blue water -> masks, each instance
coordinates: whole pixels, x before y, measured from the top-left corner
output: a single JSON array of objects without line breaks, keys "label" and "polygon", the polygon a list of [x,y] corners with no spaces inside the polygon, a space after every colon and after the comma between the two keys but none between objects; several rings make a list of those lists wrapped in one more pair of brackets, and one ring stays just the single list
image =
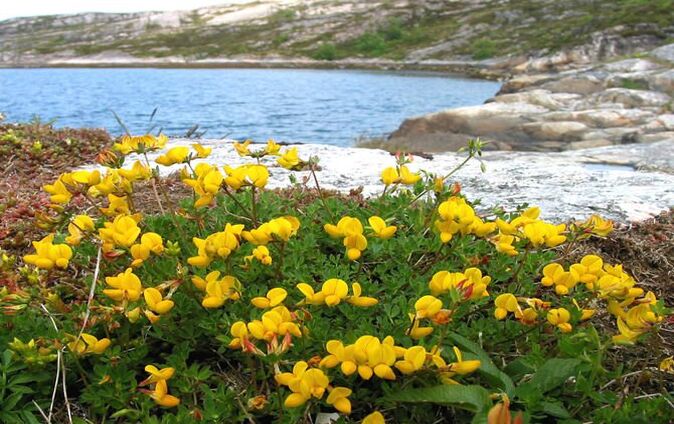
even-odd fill
[{"label": "blue water", "polygon": [[212,138],[227,137],[263,141],[270,137],[283,141],[309,142],[348,146],[359,136],[380,136],[395,130],[405,118],[446,108],[481,104],[498,90],[499,83],[436,74],[334,70],[226,69],[0,69],[0,111],[6,115],[8,121],[26,121],[38,114],[42,120],[56,119],[55,127],[104,127],[114,134],[123,132],[111,112],[115,111],[133,133],[145,132],[150,126],[148,117],[158,107],[154,121],[166,134],[180,136],[197,123]]}]

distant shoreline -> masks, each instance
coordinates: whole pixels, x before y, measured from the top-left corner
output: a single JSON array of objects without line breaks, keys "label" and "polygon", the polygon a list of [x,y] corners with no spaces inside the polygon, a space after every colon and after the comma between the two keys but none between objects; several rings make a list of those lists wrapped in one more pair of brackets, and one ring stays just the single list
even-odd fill
[{"label": "distant shoreline", "polygon": [[502,70],[498,70],[479,62],[461,61],[445,61],[409,62],[387,61],[350,60],[332,61],[302,60],[219,60],[187,61],[158,61],[154,60],[130,61],[80,60],[74,59],[69,61],[39,62],[22,62],[14,63],[0,62],[0,69],[29,69],[52,68],[151,68],[174,69],[296,69],[359,70],[406,71],[438,72],[446,75],[492,80],[501,80],[508,74]]}]

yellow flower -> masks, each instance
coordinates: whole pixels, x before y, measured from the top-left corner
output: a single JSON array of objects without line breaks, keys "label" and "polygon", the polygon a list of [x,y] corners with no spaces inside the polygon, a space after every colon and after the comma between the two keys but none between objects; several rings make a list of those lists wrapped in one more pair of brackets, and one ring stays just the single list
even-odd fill
[{"label": "yellow flower", "polygon": [[308,364],[303,361],[299,361],[294,365],[292,373],[284,373],[276,374],[275,378],[278,384],[287,386],[292,392],[285,400],[284,405],[289,408],[293,408],[303,405],[312,397],[319,399],[322,397],[329,384],[329,378],[319,369],[314,368],[308,369]]},{"label": "yellow flower", "polygon": [[300,222],[295,216],[283,216],[285,217],[276,218],[264,223],[257,228],[247,231],[242,231],[242,237],[248,241],[256,245],[265,245],[275,238],[279,240],[287,242],[290,238],[296,234],[300,226]]},{"label": "yellow flower", "polygon": [[515,236],[499,233],[499,235],[491,239],[495,246],[497,251],[505,254],[509,256],[515,256],[519,253],[513,245],[516,240]]},{"label": "yellow flower", "polygon": [[135,244],[130,247],[130,252],[134,260],[131,264],[132,267],[136,267],[140,265],[149,258],[151,252],[152,253],[159,255],[164,251],[163,241],[160,235],[152,232],[142,234],[140,244]]},{"label": "yellow flower", "polygon": [[558,327],[562,332],[567,333],[572,331],[572,326],[569,322],[570,318],[570,313],[564,308],[559,308],[555,309],[550,309],[547,314],[547,319],[549,323]]},{"label": "yellow flower", "polygon": [[98,339],[94,336],[83,332],[80,339],[75,338],[72,342],[68,343],[68,347],[71,351],[80,356],[91,354],[101,354],[110,346],[111,342],[109,338]]},{"label": "yellow flower", "polygon": [[60,178],[50,185],[48,184],[42,187],[44,190],[51,195],[49,200],[53,203],[63,205],[68,204],[72,198],[72,195]]},{"label": "yellow flower", "polygon": [[195,287],[202,291],[205,291],[207,284],[211,281],[217,280],[221,274],[220,271],[211,271],[205,278],[205,279],[199,276],[192,276],[191,280]]},{"label": "yellow flower", "polygon": [[177,406],[180,402],[180,399],[172,395],[168,394],[168,389],[166,380],[160,380],[155,384],[155,388],[150,394],[151,398],[154,400],[157,405],[168,408]]},{"label": "yellow flower", "polygon": [[436,296],[442,294],[448,293],[453,289],[457,291],[464,300],[473,299],[477,299],[488,295],[487,287],[491,281],[491,277],[487,276],[482,277],[482,272],[477,268],[468,268],[462,273],[451,273],[447,271],[441,271],[434,274],[429,284],[430,289],[432,294]]},{"label": "yellow flower", "polygon": [[30,254],[23,257],[25,263],[36,266],[36,267],[41,269],[50,270],[55,267],[63,269],[67,268],[69,261],[73,255],[72,250],[67,244],[53,244],[54,235],[50,234],[39,241],[33,241],[32,244],[35,250],[35,254]]},{"label": "yellow flower", "polygon": [[461,375],[466,375],[471,373],[477,370],[481,366],[481,361],[477,360],[463,360],[461,352],[457,346],[452,347],[456,357],[456,362],[450,363],[449,366],[450,370],[455,373]]},{"label": "yellow flower", "polygon": [[282,167],[289,170],[297,170],[303,167],[304,163],[299,157],[297,147],[287,149],[277,160],[277,163]]},{"label": "yellow flower", "polygon": [[237,190],[244,186],[253,186],[259,188],[264,188],[269,177],[269,173],[267,169],[264,165],[250,164],[246,165],[242,165],[236,168],[225,166],[224,169],[227,175],[223,181],[234,190]]},{"label": "yellow flower", "polygon": [[402,165],[400,168],[400,183],[407,185],[412,185],[419,181],[421,178],[420,174],[412,173],[406,166]]},{"label": "yellow flower", "polygon": [[132,169],[118,169],[117,172],[120,176],[131,182],[136,181],[149,180],[152,176],[152,172],[151,168],[143,164],[139,161],[135,161],[131,168]]},{"label": "yellow flower", "polygon": [[168,313],[174,306],[174,302],[171,300],[164,299],[160,291],[155,288],[146,288],[143,292],[144,298],[146,303],[148,307],[151,311],[161,315]]},{"label": "yellow flower", "polygon": [[541,284],[547,287],[554,286],[555,290],[558,295],[567,295],[575,286],[579,280],[578,272],[572,267],[569,271],[565,271],[561,264],[555,263],[547,264],[543,269],[543,277],[541,280]]},{"label": "yellow flower", "polygon": [[234,148],[241,157],[250,156],[251,153],[248,147],[252,142],[252,140],[247,140],[242,143],[236,142],[233,143]]},{"label": "yellow flower", "polygon": [[256,297],[251,300],[251,302],[255,307],[263,309],[274,307],[280,304],[284,301],[288,294],[286,290],[282,288],[271,288],[267,293],[265,297]]},{"label": "yellow flower", "polygon": [[113,149],[125,155],[127,155],[132,152],[141,153],[158,150],[164,147],[168,141],[168,137],[163,134],[156,136],[150,134],[146,134],[142,136],[123,136],[120,141],[121,142],[113,144]]},{"label": "yellow flower", "polygon": [[244,259],[249,262],[253,260],[253,258],[257,259],[257,260],[264,265],[271,265],[273,260],[267,247],[263,245],[257,247],[252,251],[252,255],[245,256]]},{"label": "yellow flower", "polygon": [[72,246],[78,245],[81,241],[85,234],[93,231],[95,227],[93,220],[89,216],[85,215],[78,215],[69,223],[68,228],[69,236],[65,238],[66,243]]},{"label": "yellow flower", "polygon": [[363,307],[368,307],[373,306],[378,303],[378,300],[372,297],[362,296],[362,288],[360,284],[356,282],[352,284],[353,295],[348,297],[346,300],[347,302],[356,306]]},{"label": "yellow flower", "polygon": [[411,374],[421,369],[425,363],[427,354],[425,348],[422,346],[414,346],[406,350],[403,359],[396,362],[395,366],[398,370],[404,374]]},{"label": "yellow flower", "polygon": [[465,199],[458,197],[452,197],[441,203],[438,208],[438,212],[440,219],[435,222],[436,228],[440,231],[441,241],[444,243],[448,243],[457,232],[468,233],[476,218],[476,215],[472,207],[466,203]]},{"label": "yellow flower", "polygon": [[347,398],[352,394],[352,390],[344,387],[337,387],[330,389],[328,386],[329,393],[326,402],[334,407],[338,412],[345,414],[350,414],[352,408],[350,400]]},{"label": "yellow flower", "polygon": [[195,143],[190,146],[195,150],[196,154],[196,157],[202,159],[207,157],[212,153],[212,149],[211,147],[207,148],[203,146],[199,143]]},{"label": "yellow flower", "polygon": [[555,247],[566,241],[566,236],[560,234],[566,230],[565,224],[555,225],[542,221],[536,221],[525,225],[524,224],[523,231],[524,236],[530,241],[533,246],[537,248],[543,245],[550,247]]},{"label": "yellow flower", "polygon": [[266,155],[270,155],[275,156],[273,155],[278,155],[281,148],[281,146],[272,139],[269,139],[265,147],[264,152]]},{"label": "yellow flower", "polygon": [[325,281],[322,286],[319,292],[315,293],[312,287],[305,283],[300,283],[296,286],[306,298],[306,303],[315,305],[319,305],[324,303],[328,306],[335,306],[348,297],[348,287],[347,283],[340,279],[333,278]]},{"label": "yellow flower", "polygon": [[243,224],[232,225],[227,223],[224,231],[212,234],[205,239],[194,237],[193,242],[198,251],[198,255],[188,258],[188,264],[199,267],[207,267],[217,257],[224,258],[228,257],[233,251],[239,247],[239,241],[243,228]]},{"label": "yellow flower", "polygon": [[190,152],[188,147],[183,146],[179,146],[170,149],[164,154],[158,157],[155,161],[157,163],[164,166],[171,166],[173,165],[187,162],[189,159]]},{"label": "yellow flower", "polygon": [[496,308],[494,314],[497,320],[504,320],[509,312],[514,313],[521,313],[521,309],[518,303],[517,299],[513,294],[509,293],[505,293],[496,297],[495,302],[494,301]]},{"label": "yellow flower", "polygon": [[[205,308],[212,309],[221,307],[227,300],[238,300],[241,286],[240,282],[236,277],[229,275],[224,276],[222,279],[217,279],[220,275],[218,271],[213,271],[218,274],[210,273],[207,277],[207,283],[204,289],[206,293],[201,305]],[[209,279],[212,275],[214,278]]]},{"label": "yellow flower", "polygon": [[389,239],[396,233],[397,227],[395,226],[387,226],[385,221],[381,217],[377,216],[373,216],[368,219],[368,221],[371,227],[375,236],[384,240]]},{"label": "yellow flower", "polygon": [[261,320],[256,320],[249,322],[247,326],[249,332],[255,339],[269,341],[278,336],[284,336],[288,334],[298,337],[302,337],[302,333],[299,327],[294,321],[294,317],[285,306],[280,305],[264,313]]},{"label": "yellow flower", "polygon": [[362,421],[361,424],[386,424],[386,422],[383,415],[378,411],[375,411],[365,417]]},{"label": "yellow flower", "polygon": [[137,221],[132,216],[117,216],[112,223],[108,222],[104,222],[104,228],[99,229],[99,236],[104,243],[108,245],[106,250],[110,250],[115,246],[127,248],[134,244],[141,231],[137,225]]},{"label": "yellow flower", "polygon": [[105,295],[118,302],[123,300],[134,301],[138,300],[142,291],[142,285],[140,279],[133,273],[131,268],[128,268],[124,273],[120,273],[114,277],[106,277],[106,283],[110,288],[102,290]]},{"label": "yellow flower", "polygon": [[129,204],[126,196],[119,197],[113,194],[108,194],[108,203],[109,203],[107,208],[100,208],[100,211],[105,215],[110,217],[114,217],[120,215],[127,215],[131,213]]},{"label": "yellow flower", "polygon": [[603,273],[603,261],[601,257],[594,255],[586,255],[581,259],[580,263],[573,264],[570,268],[573,272],[574,270],[578,276],[579,281],[587,285],[590,290],[594,289],[594,285]]},{"label": "yellow flower", "polygon": [[241,349],[243,346],[245,341],[248,339],[249,333],[245,322],[241,321],[236,321],[238,322],[233,323],[230,329],[230,332],[233,337],[231,341],[228,346],[233,349]]},{"label": "yellow flower", "polygon": [[416,318],[418,319],[431,318],[441,310],[443,305],[441,300],[433,296],[429,295],[425,295],[419,299],[415,302]]},{"label": "yellow flower", "polygon": [[160,369],[153,365],[150,364],[145,366],[144,370],[150,374],[150,376],[141,382],[138,386],[143,386],[156,383],[160,381],[166,381],[172,378],[175,372],[175,369],[171,367],[167,367]]},{"label": "yellow flower", "polygon": [[398,183],[399,181],[399,174],[396,168],[394,167],[387,167],[382,171],[381,178],[382,182],[387,186]]},{"label": "yellow flower", "polygon": [[605,237],[613,231],[614,225],[612,221],[604,219],[598,215],[591,215],[587,220],[580,224],[581,228],[583,228],[587,231],[598,236]]},{"label": "yellow flower", "polygon": [[406,333],[413,339],[417,340],[426,336],[433,332],[433,327],[420,327],[420,320],[416,319],[415,314],[409,314],[409,316],[412,323],[412,328]]},{"label": "yellow flower", "polygon": [[100,183],[100,172],[96,170],[94,171],[81,170],[79,171],[74,171],[69,173],[65,173],[60,176],[61,181],[67,186],[71,187],[79,191],[83,187],[88,187],[93,186]]}]

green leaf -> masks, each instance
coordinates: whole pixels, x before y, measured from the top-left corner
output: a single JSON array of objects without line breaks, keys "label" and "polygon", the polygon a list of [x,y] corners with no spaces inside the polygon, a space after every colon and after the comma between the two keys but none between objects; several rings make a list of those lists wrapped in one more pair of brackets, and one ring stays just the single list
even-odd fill
[{"label": "green leaf", "polygon": [[3,401],[2,406],[3,410],[7,412],[11,411],[21,399],[23,394],[19,393],[14,393],[9,396]]},{"label": "green leaf", "polygon": [[571,415],[561,403],[544,401],[539,404],[540,410],[548,415],[559,418],[566,419],[571,418]]},{"label": "green leaf", "polygon": [[484,410],[491,405],[490,394],[485,388],[475,385],[442,385],[438,386],[404,390],[386,397],[388,401],[411,403],[419,403],[419,402],[440,404],[452,406],[474,412],[479,412]]},{"label": "green leaf", "polygon": [[515,391],[515,386],[511,378],[497,367],[490,358],[489,354],[485,351],[476,343],[456,333],[448,332],[447,339],[452,341],[458,348],[464,352],[469,352],[478,358],[481,362],[478,372],[485,377],[488,381],[501,389],[511,397]]},{"label": "green leaf", "polygon": [[553,358],[545,362],[537,371],[529,382],[532,385],[542,392],[543,394],[561,385],[570,377],[576,374],[576,370],[581,363],[581,359],[571,358],[567,359],[557,358]]}]

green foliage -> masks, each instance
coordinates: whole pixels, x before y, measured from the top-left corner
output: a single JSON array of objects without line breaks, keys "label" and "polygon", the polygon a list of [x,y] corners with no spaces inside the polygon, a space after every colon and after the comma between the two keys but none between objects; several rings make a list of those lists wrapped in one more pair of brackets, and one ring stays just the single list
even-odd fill
[{"label": "green foliage", "polygon": [[312,57],[317,60],[324,60],[331,61],[337,59],[337,51],[335,45],[331,43],[323,43],[318,47]]},{"label": "green foliage", "polygon": [[[2,267],[0,278],[15,282],[16,290],[1,289],[0,349],[5,350],[0,375],[0,417],[3,422],[31,422],[36,405],[50,409],[54,377],[66,369],[66,384],[79,421],[160,423],[256,421],[294,423],[334,410],[323,391],[298,407],[284,406],[301,385],[280,382],[302,360],[329,378],[331,388],[349,388],[351,413],[342,420],[356,423],[375,410],[381,410],[391,422],[435,422],[439,417],[458,422],[485,422],[488,412],[509,400],[513,411],[522,411],[529,422],[643,417],[645,413],[659,414],[657,400],[624,399],[629,412],[612,410],[623,389],[612,384],[635,367],[607,360],[614,329],[600,333],[595,327],[606,323],[581,320],[582,306],[604,301],[584,284],[576,284],[571,295],[557,295],[554,289],[541,284],[541,270],[552,261],[563,263],[566,245],[534,245],[536,225],[544,226],[546,237],[558,237],[559,228],[538,219],[536,209],[523,205],[509,212],[466,200],[450,178],[463,164],[481,155],[482,142],[471,140],[465,162],[442,177],[425,173],[407,175],[407,159],[402,156],[381,177],[398,179],[379,195],[368,198],[311,190],[299,177],[316,178],[317,158],[283,166],[301,170],[290,190],[274,191],[251,187],[252,173],[241,188],[232,182],[237,170],[228,170],[226,186],[218,186],[211,204],[194,207],[204,192],[185,192],[179,204],[164,204],[166,213],[144,213],[139,233],[160,235],[165,249],[136,263],[138,250],[122,244],[131,232],[136,243],[135,219],[111,242],[96,231],[84,235],[64,270]],[[373,365],[375,375],[365,378],[362,369],[346,373],[344,363],[329,365],[328,343],[356,344],[365,335],[394,343],[389,376]],[[230,234],[227,256],[218,242],[201,249],[198,241],[223,231],[227,225],[243,225],[248,232],[292,215],[300,222],[296,233],[286,239],[276,233],[263,245],[273,260],[267,264],[254,254],[261,246],[250,241],[251,233]],[[254,299],[266,296],[271,288],[287,291],[282,303],[298,332],[288,337]],[[158,383],[147,383],[146,365],[174,368],[167,390],[180,404],[162,408],[150,396]],[[198,278],[215,271],[235,277],[240,283],[216,308],[204,300],[219,293],[211,284],[201,289]],[[336,304],[310,298],[298,285],[303,282],[321,294],[324,281],[338,278],[350,287]],[[444,272],[460,273],[452,286],[433,293],[440,304],[432,315],[424,316],[418,303],[433,290],[433,280]],[[132,264],[145,292],[133,299],[127,287],[121,300],[110,293],[122,283],[110,280]],[[71,217],[80,212],[70,203],[53,222],[57,245],[73,234]],[[519,221],[526,229],[516,230],[515,255],[504,254],[497,230]],[[575,245],[598,229],[580,223],[565,227],[563,241]],[[86,335],[111,342],[97,352],[88,341],[82,354],[75,343],[87,315]],[[514,294],[517,306],[500,318],[495,312],[498,297]],[[351,256],[348,231],[362,234],[367,242],[355,260]],[[346,215],[360,222],[335,238],[327,224],[336,224]],[[569,310],[568,331],[549,319],[552,308]],[[189,160],[183,181],[196,185],[205,174]],[[363,353],[367,360],[384,362],[385,352],[369,342]],[[397,228],[389,239],[378,234],[375,215]],[[161,313],[152,304],[150,288],[173,304]],[[408,354],[422,348],[421,365],[406,373]],[[269,164],[269,172],[277,172],[267,154],[248,153],[252,161]],[[354,301],[357,281],[364,296],[377,301],[363,306]],[[668,382],[660,375],[656,381],[664,400],[670,399]],[[658,302],[647,313],[663,317],[669,312]],[[140,183],[136,180],[124,193],[137,200]],[[204,255],[218,255],[206,266],[190,260]],[[111,217],[97,216],[95,226],[110,228]],[[253,335],[256,320],[267,326],[260,337]],[[414,334],[415,323],[432,330],[426,335]],[[526,322],[522,309],[532,307],[535,318]],[[247,336],[234,335],[236,323],[243,323]],[[655,324],[641,335],[657,340]],[[467,276],[470,269],[481,274],[476,280]],[[277,163],[294,159],[287,151]],[[96,261],[102,240],[105,254]],[[153,181],[161,190],[163,181],[157,177]],[[450,215],[444,208],[458,208]]]},{"label": "green foliage", "polygon": [[472,54],[473,59],[480,60],[487,59],[493,57],[496,53],[496,46],[495,42],[491,40],[486,38],[476,40],[471,46]]}]

